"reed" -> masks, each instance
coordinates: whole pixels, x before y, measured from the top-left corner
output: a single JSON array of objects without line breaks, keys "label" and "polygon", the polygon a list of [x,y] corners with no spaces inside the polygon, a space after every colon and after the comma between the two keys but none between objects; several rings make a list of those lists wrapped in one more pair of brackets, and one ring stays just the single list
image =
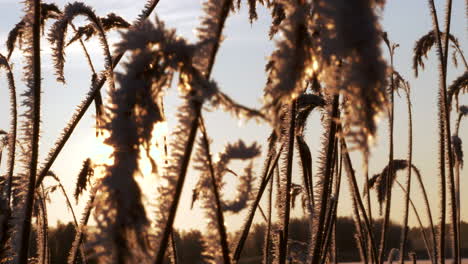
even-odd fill
[{"label": "reed", "polygon": [[[340,256],[337,228],[343,197],[342,177],[346,177],[356,232],[354,236],[362,262],[367,264],[404,263],[405,258],[417,259],[408,241],[409,219],[413,213],[421,230],[421,238],[433,264],[446,262],[446,247],[452,250],[455,264],[461,261],[460,240],[462,195],[460,179],[463,168],[462,121],[468,114],[466,105],[459,102],[468,91],[468,67],[461,43],[452,32],[452,0],[446,0],[442,31],[434,1],[428,1],[434,28],[416,41],[411,62],[416,78],[425,65],[429,51],[435,47],[439,67],[438,126],[440,222],[437,233],[423,176],[414,163],[413,134],[413,110],[410,84],[395,68],[395,52],[398,45],[390,41],[380,24],[380,15],[385,5],[385,0],[359,0],[351,2],[340,0],[247,0],[205,0],[196,40],[191,42],[157,17],[153,20],[147,19],[161,1],[149,0],[133,24],[114,12],[100,17],[92,7],[81,2],[68,3],[62,9],[53,3],[44,3],[40,0],[26,0],[24,14],[7,36],[5,57],[0,53],[0,68],[6,71],[10,102],[8,131],[0,130],[0,163],[3,153],[9,152],[5,172],[0,175],[0,263],[52,263],[47,202],[55,190],[60,191],[73,219],[75,233],[68,256],[68,263],[128,263],[183,264],[185,255],[174,226],[181,209],[183,193],[195,170],[199,176],[192,195],[192,207],[197,206],[203,211],[206,229],[201,238],[203,263],[222,264],[243,263],[257,214],[265,225],[261,254],[256,261],[266,264],[304,263],[313,264],[338,263]],[[238,102],[225,93],[212,74],[224,37],[228,17],[246,6],[247,22],[253,25],[263,18],[259,8],[267,10],[272,17],[268,36],[276,45],[265,67],[266,81],[261,109],[253,109]],[[43,161],[39,161],[40,138],[42,78],[44,47],[41,35],[46,33],[43,38],[49,40],[56,81],[65,85],[66,55],[74,45],[79,44],[91,72],[89,90]],[[112,149],[109,164],[99,165],[92,157],[84,160],[73,189],[69,190],[62,183],[65,178],[56,175],[50,170],[94,101],[96,136]],[[217,154],[208,133],[212,127],[204,121],[208,111],[223,111],[240,120],[254,120],[270,127],[271,135],[265,143],[263,170],[257,179],[255,159],[262,154],[259,143],[246,144],[241,138],[228,144]],[[374,167],[372,138],[377,136],[378,118],[388,112],[389,134],[386,166],[372,177],[368,174]],[[388,244],[394,183],[404,192],[401,238],[398,249]],[[408,144],[404,160],[395,158],[401,147],[394,127],[399,121],[395,107],[401,90],[404,94],[408,116]],[[146,176],[157,180],[157,186],[151,186],[156,198],[148,202],[136,177],[142,173],[144,158],[150,159],[151,173]],[[293,238],[292,216],[300,211],[307,221],[310,232],[305,242]],[[24,58],[25,92],[17,96],[17,80],[12,72],[17,55]],[[177,85],[181,103],[174,113],[165,113],[167,91]],[[103,61],[91,57],[86,41],[92,38],[99,40]],[[236,194],[229,201],[225,195],[227,174],[232,174],[237,184]],[[235,235],[226,221],[233,215],[243,216],[243,225]],[[464,67],[465,71],[448,84],[450,51],[453,67]],[[85,197],[86,206],[79,221],[69,195],[71,190],[77,205]],[[310,126],[313,132],[322,130],[322,142],[318,148],[309,145],[316,135],[305,133]],[[354,170],[352,151],[363,156],[362,170]],[[175,121],[176,127],[159,136],[158,126]],[[108,37],[110,30],[119,30],[120,38],[113,47]],[[231,167],[233,161],[247,163],[242,172]],[[418,185],[423,202],[416,204],[414,183]],[[388,49],[390,58],[388,62],[382,56],[382,40]],[[373,213],[374,205],[380,205],[381,219]],[[320,120],[308,120],[313,112],[320,112]],[[160,150],[164,157],[152,156],[154,148]],[[382,230],[374,230],[376,221],[382,221]],[[164,143],[153,144],[156,137],[164,137]],[[405,182],[396,173],[406,171]],[[358,185],[361,179],[366,183],[361,190]],[[295,209],[302,199],[302,211]],[[376,201],[371,195],[371,189],[376,191]],[[447,216],[451,230],[446,230]]]}]

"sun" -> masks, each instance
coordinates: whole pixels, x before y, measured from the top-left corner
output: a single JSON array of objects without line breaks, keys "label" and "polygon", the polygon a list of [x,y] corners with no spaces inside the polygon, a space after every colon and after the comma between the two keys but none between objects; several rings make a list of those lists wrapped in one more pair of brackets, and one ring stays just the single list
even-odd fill
[{"label": "sun", "polygon": [[157,173],[161,173],[167,161],[167,152],[168,132],[167,121],[162,121],[155,124],[152,131],[152,137],[150,142],[148,151],[143,147],[145,146],[140,146],[140,153],[139,166],[140,172],[143,176],[150,175]]}]

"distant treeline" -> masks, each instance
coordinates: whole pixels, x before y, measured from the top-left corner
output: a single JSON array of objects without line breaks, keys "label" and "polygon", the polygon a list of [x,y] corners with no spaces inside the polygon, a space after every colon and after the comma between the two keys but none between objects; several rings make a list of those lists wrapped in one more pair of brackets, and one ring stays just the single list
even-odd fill
[{"label": "distant treeline", "polygon": [[[175,232],[175,239],[179,264],[199,264],[204,263],[210,257],[205,254],[206,246],[203,241],[201,231],[197,230]],[[336,241],[338,260],[340,262],[353,262],[360,261],[359,251],[354,237],[356,233],[354,221],[348,217],[339,217],[337,220]],[[68,253],[75,234],[75,230],[72,223],[66,224],[60,223],[56,227],[49,230],[49,246],[51,260],[51,264],[56,264],[67,263]],[[256,224],[250,233],[245,246],[241,259],[240,264],[248,264],[259,263],[262,253],[265,235],[265,225],[261,224]],[[310,229],[306,219],[292,219],[290,225],[290,242],[300,246],[295,248],[302,251],[300,247],[302,242],[307,242],[310,236]],[[420,228],[411,228],[408,235],[410,252],[415,252],[418,259],[428,259],[428,257],[422,237]],[[401,226],[395,223],[391,223],[389,236],[388,240],[389,248],[399,248],[399,244],[401,233]],[[462,222],[461,227],[461,246],[462,257],[468,257],[468,222]],[[380,230],[380,222],[374,222],[374,230]],[[33,246],[31,256],[34,256],[36,250]],[[378,239],[381,235],[376,231],[375,235]],[[231,240],[236,234],[230,234]],[[92,264],[93,260],[88,260],[88,263]],[[451,243],[446,243],[447,247]]]}]

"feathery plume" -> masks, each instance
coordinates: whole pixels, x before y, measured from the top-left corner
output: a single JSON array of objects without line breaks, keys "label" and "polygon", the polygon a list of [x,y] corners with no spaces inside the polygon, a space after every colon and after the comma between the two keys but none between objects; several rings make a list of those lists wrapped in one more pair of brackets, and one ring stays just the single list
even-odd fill
[{"label": "feathery plume", "polygon": [[[106,33],[112,29],[125,29],[130,27],[130,24],[126,20],[119,16],[114,13],[108,13],[107,17],[103,17],[99,18],[101,22],[103,28]],[[95,28],[92,23],[85,26],[79,27],[76,32],[74,36],[70,39],[66,46],[71,44],[84,36],[86,41],[87,40],[97,33]]]},{"label": "feathery plume", "polygon": [[[427,55],[436,42],[436,37],[434,33],[435,32],[431,30],[416,41],[415,46],[413,50],[413,68],[415,76],[418,77],[418,72],[419,74],[418,68],[424,69],[425,65],[423,59],[426,58],[427,60]],[[458,43],[458,40],[451,34],[449,34],[449,38],[452,43]],[[444,38],[445,34],[444,32],[440,32],[442,40]]]},{"label": "feathery plume", "polygon": [[8,169],[6,186],[7,190],[7,200],[9,204],[11,198],[11,194],[12,182],[15,164],[16,145],[17,135],[17,109],[16,88],[14,78],[11,67],[8,62],[7,58],[0,54],[0,69],[4,68],[7,72],[8,85],[10,98],[10,115],[11,119],[10,126],[10,132],[8,135],[8,146],[9,150],[8,163]]},{"label": "feathery plume", "polygon": [[82,167],[79,173],[77,178],[76,185],[74,193],[74,197],[76,201],[77,203],[79,198],[79,197],[87,187],[88,183],[93,175],[94,173],[94,169],[93,171],[91,159],[87,158],[83,163]]},{"label": "feathery plume", "polygon": [[277,49],[271,56],[266,68],[269,73],[268,76],[267,84],[264,90],[265,96],[264,108],[268,116],[271,116],[273,126],[279,133],[280,118],[279,118],[281,106],[289,104],[294,99],[298,97],[305,87],[306,69],[307,65],[311,65],[312,59],[310,52],[310,38],[307,29],[306,20],[310,6],[306,4],[302,5],[294,1],[285,1],[279,1],[283,6],[285,11],[286,17],[280,28],[283,35],[282,39],[276,43]]},{"label": "feathery plume", "polygon": [[375,1],[361,0],[352,2],[343,0],[333,0],[331,1],[319,1],[315,6],[313,18],[314,25],[317,25],[315,31],[319,38],[314,39],[318,52],[317,56],[320,74],[318,79],[325,83],[327,94],[342,93],[346,98],[344,122],[345,121],[344,131],[345,135],[350,137],[357,147],[367,151],[369,139],[376,134],[376,118],[385,108],[387,102],[385,90],[386,86],[386,75],[387,67],[382,57],[380,46],[382,33],[375,10],[382,7],[385,1]]},{"label": "feathery plume", "polygon": [[64,83],[65,81],[64,73],[65,53],[65,39],[68,26],[76,16],[83,15],[89,20],[98,34],[100,42],[104,50],[105,66],[107,77],[110,82],[111,90],[115,89],[114,85],[114,81],[112,66],[112,58],[104,29],[100,19],[97,16],[92,8],[81,2],[74,2],[66,5],[63,13],[59,20],[54,23],[48,35],[49,42],[54,46],[52,54],[57,77],[57,81]]},{"label": "feathery plume", "polygon": [[448,87],[447,96],[449,109],[450,109],[454,98],[455,98],[458,107],[458,99],[460,92],[464,93],[468,93],[468,70],[463,73],[463,74],[453,81],[453,83]]},{"label": "feathery plume", "polygon": [[452,138],[453,151],[455,158],[455,160],[459,163],[461,168],[463,168],[463,164],[464,162],[463,158],[464,154],[463,153],[462,142],[461,138],[457,135],[453,135]]},{"label": "feathery plume", "polygon": [[[7,58],[10,59],[15,47],[15,43],[17,42],[21,50],[23,42],[23,34],[25,26],[25,16],[23,19],[15,25],[15,27],[9,32],[7,40],[6,45],[8,52]],[[49,19],[57,19],[61,13],[60,9],[54,4],[41,3],[41,19],[40,17],[41,30],[44,31],[45,22]]]}]

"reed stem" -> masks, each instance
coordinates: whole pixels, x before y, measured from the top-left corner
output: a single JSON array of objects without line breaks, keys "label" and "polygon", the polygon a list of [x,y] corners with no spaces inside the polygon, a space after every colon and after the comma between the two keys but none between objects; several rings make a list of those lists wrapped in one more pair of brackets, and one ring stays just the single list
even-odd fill
[{"label": "reed stem", "polygon": [[21,237],[18,255],[18,261],[22,264],[27,264],[28,260],[29,244],[29,239],[31,228],[31,219],[32,215],[36,182],[36,173],[37,169],[39,145],[40,123],[41,84],[41,76],[40,39],[41,35],[40,31],[41,25],[41,19],[40,0],[34,0],[33,5],[32,38],[32,68],[33,74],[32,78],[33,82],[32,93],[33,98],[32,99],[32,131],[28,131],[27,133],[31,133],[31,150],[29,164],[29,175],[27,191],[25,202],[25,213],[22,225]]}]

